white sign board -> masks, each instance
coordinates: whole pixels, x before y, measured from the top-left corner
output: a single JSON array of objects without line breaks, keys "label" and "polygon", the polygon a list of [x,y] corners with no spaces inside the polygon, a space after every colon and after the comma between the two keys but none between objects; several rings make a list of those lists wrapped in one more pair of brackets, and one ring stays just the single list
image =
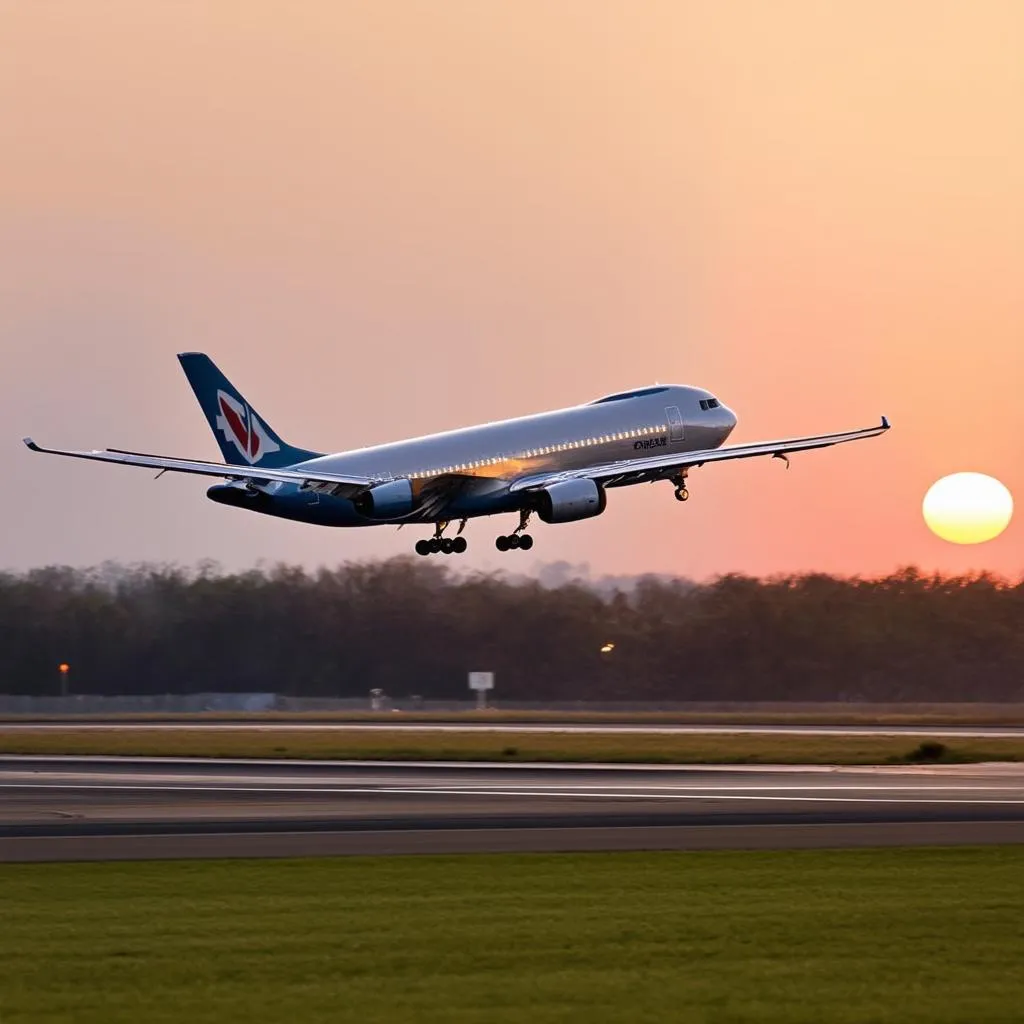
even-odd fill
[{"label": "white sign board", "polygon": [[473,690],[480,691],[490,690],[494,688],[494,672],[469,672],[469,688]]}]

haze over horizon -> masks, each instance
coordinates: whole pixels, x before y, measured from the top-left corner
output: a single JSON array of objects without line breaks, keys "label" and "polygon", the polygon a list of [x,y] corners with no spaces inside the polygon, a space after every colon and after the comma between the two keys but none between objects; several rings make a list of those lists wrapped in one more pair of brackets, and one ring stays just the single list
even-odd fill
[{"label": "haze over horizon", "polygon": [[1024,6],[1014,2],[820,4],[807,0],[627,4],[422,2],[367,5],[107,1],[91,5],[5,5],[2,10],[0,224],[0,466],[7,489],[0,515],[0,567],[212,558],[233,569],[264,560],[310,565],[407,553],[424,528],[328,531],[212,505],[202,480],[32,456],[19,442],[28,433],[44,443],[213,458],[217,448],[173,355],[180,350],[206,350],[284,438],[316,449],[336,450],[568,405],[653,381],[704,385],[740,414],[734,442],[894,423],[885,438],[793,457],[791,470],[765,459],[706,467],[691,474],[691,501],[679,506],[668,484],[611,491],[605,516],[575,525],[536,528],[533,552],[497,554],[498,519],[469,523],[470,551],[452,566],[527,572],[555,563],[588,564],[596,576],[651,572],[700,578],[731,571],[879,574],[913,562],[925,570],[988,569],[1015,577],[1024,567],[1021,512],[999,539],[959,548],[932,536],[921,519],[921,497],[935,478],[964,469],[995,475],[1024,501],[1024,131]]}]

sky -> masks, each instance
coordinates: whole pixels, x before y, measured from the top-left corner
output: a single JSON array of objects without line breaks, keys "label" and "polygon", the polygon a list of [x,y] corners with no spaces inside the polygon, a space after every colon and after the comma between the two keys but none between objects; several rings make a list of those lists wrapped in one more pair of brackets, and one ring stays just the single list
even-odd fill
[{"label": "sky", "polygon": [[1024,503],[1024,8],[1019,2],[755,0],[487,0],[280,3],[173,0],[28,3],[0,0],[0,470],[0,567],[214,559],[231,568],[283,561],[313,566],[406,553],[424,529],[335,531],[255,516],[208,502],[203,480],[31,455],[20,438],[66,447],[121,447],[173,456],[217,458],[217,449],[173,356],[181,350],[206,350],[288,441],[326,452],[576,404],[614,391],[660,382],[706,386],[740,415],[733,442],[866,427],[886,413],[894,428],[883,438],[794,457],[790,470],[768,459],[707,466],[691,474],[691,501],[677,504],[669,484],[613,490],[605,516],[570,526],[539,526],[531,553],[497,554],[492,540],[511,523],[471,522],[462,568],[531,571],[560,560],[601,574],[884,573],[911,562],[931,571],[1024,570],[1024,511],[998,540],[969,548],[934,538],[922,523],[921,498],[935,478],[963,469],[996,475]]}]

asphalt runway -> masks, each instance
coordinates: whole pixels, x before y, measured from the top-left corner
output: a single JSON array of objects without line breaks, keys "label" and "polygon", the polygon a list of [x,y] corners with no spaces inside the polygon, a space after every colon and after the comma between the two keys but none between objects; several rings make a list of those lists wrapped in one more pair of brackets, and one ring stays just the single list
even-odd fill
[{"label": "asphalt runway", "polygon": [[407,720],[396,714],[394,721],[378,722],[213,720],[191,720],[169,721],[77,720],[70,718],[59,722],[1,721],[0,728],[2,732],[94,731],[141,732],[166,731],[215,732],[219,731],[290,732],[393,732],[400,729],[426,733],[478,732],[495,733],[680,735],[747,735],[885,737],[890,736],[1024,739],[1024,726],[905,725],[857,726],[740,724],[736,723],[643,725],[639,724],[500,722],[438,722]]},{"label": "asphalt runway", "polygon": [[0,758],[0,860],[15,861],[584,850],[826,847],[1024,842],[1024,765],[845,768],[470,764],[241,761],[7,756]]}]

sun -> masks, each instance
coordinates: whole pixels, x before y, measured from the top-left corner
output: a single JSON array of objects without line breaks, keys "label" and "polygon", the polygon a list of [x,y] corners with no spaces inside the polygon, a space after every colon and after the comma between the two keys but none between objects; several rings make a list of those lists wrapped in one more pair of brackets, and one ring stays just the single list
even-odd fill
[{"label": "sun", "polygon": [[942,478],[932,485],[924,497],[922,510],[925,521],[930,529],[941,538],[957,544],[977,544],[993,539],[1003,532],[1012,517],[1013,501],[1009,490],[997,479],[980,473],[960,472]]}]

